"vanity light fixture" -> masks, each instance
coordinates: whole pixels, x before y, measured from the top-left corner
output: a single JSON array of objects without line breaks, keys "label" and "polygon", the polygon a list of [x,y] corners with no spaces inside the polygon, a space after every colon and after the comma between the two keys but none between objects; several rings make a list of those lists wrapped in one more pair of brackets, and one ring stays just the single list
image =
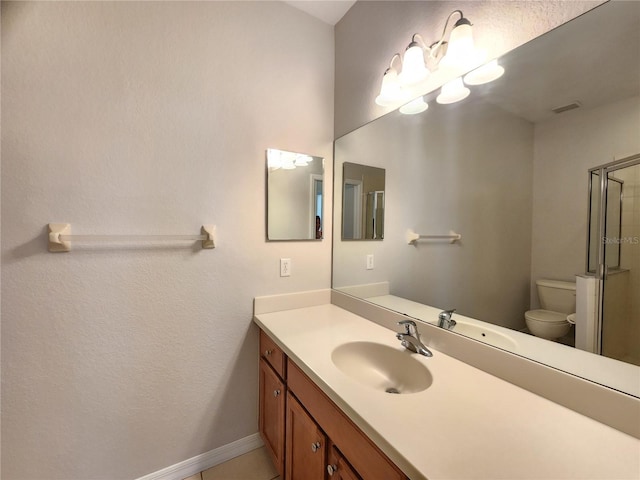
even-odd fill
[{"label": "vanity light fixture", "polygon": [[484,52],[475,48],[472,32],[471,22],[465,18],[461,10],[456,10],[451,13],[447,19],[441,40],[436,44],[438,47],[442,46],[448,24],[452,17],[457,14],[461,17],[455,24],[453,29],[450,34],[444,57],[439,61],[440,67],[454,69],[458,71],[465,71],[479,64],[484,60],[485,54]]},{"label": "vanity light fixture", "polygon": [[410,43],[407,47],[404,54],[402,64],[402,69],[399,75],[399,79],[402,84],[407,86],[416,85],[424,81],[429,76],[430,72],[425,61],[425,51],[430,50],[426,46],[421,36],[418,33],[414,34]]},{"label": "vanity light fixture", "polygon": [[428,109],[428,104],[424,100],[424,96],[419,96],[419,97],[404,105],[399,109],[400,113],[409,115],[421,113]]},{"label": "vanity light fixture", "polygon": [[408,100],[409,94],[403,88],[400,82],[397,70],[394,68],[393,63],[396,58],[400,59],[400,54],[396,53],[392,58],[388,67],[383,76],[381,88],[379,95],[375,99],[376,104],[385,107],[398,105]]},{"label": "vanity light fixture", "polygon": [[464,86],[463,79],[459,77],[449,82],[442,86],[441,92],[436,99],[437,103],[442,104],[451,104],[463,100],[470,94],[470,90]]},{"label": "vanity light fixture", "polygon": [[[414,34],[402,58],[402,67],[400,73],[393,66],[394,59],[402,57],[396,53],[393,57],[388,68],[385,72],[380,93],[375,100],[379,106],[394,106],[408,100],[406,87],[416,93],[416,88],[427,79],[431,71],[440,68],[447,70],[450,78],[468,71],[472,68],[477,67],[463,78],[468,85],[478,85],[490,82],[502,76],[504,70],[495,59],[482,65],[487,53],[475,47],[472,32],[472,25],[461,10],[455,10],[447,17],[440,39],[428,47],[420,34]],[[456,78],[443,86],[437,101],[441,103],[452,103],[462,100],[470,94],[470,90],[464,86],[462,78]],[[415,105],[408,104],[404,106],[405,113],[420,104],[421,100],[415,100]],[[460,17],[455,23],[449,34],[448,33],[451,21],[456,15]]]}]

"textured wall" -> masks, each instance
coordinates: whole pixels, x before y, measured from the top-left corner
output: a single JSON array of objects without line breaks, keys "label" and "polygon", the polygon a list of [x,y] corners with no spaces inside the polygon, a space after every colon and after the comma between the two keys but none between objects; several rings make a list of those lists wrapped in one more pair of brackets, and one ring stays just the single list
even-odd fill
[{"label": "textured wall", "polygon": [[[336,53],[335,104],[335,137],[339,137],[382,115],[391,109],[377,106],[373,100],[378,95],[383,75],[394,53],[404,51],[414,33],[420,33],[428,44],[439,40],[446,18],[453,10],[460,9],[473,24],[474,39],[477,46],[486,50],[489,56],[494,58],[604,2],[600,1],[499,1],[358,1],[337,25],[335,31]],[[440,83],[431,85],[427,90],[438,87]]]},{"label": "textured wall", "polygon": [[[2,2],[2,479],[132,479],[257,432],[257,334],[251,322],[253,296],[329,287],[330,281],[330,242],[265,243],[265,148],[270,147],[324,156],[331,179],[334,45],[333,28],[280,2]],[[213,252],[175,245],[160,247],[84,247],[63,255],[46,252],[45,227],[48,222],[70,222],[75,234],[197,234],[202,223],[216,223],[220,242]],[[285,256],[293,260],[293,276],[279,278],[279,258]],[[324,231],[332,231],[329,218]]]}]

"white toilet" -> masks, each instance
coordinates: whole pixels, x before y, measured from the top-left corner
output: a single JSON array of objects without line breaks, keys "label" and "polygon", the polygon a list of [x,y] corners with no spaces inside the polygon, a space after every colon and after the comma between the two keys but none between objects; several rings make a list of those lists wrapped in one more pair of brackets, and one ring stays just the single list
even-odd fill
[{"label": "white toilet", "polygon": [[537,291],[542,309],[530,310],[525,313],[525,318],[526,324],[529,330],[533,335],[550,340],[554,340],[565,335],[569,332],[572,322],[568,321],[568,317],[576,312],[576,284],[572,282],[542,279],[539,279],[536,283]]}]

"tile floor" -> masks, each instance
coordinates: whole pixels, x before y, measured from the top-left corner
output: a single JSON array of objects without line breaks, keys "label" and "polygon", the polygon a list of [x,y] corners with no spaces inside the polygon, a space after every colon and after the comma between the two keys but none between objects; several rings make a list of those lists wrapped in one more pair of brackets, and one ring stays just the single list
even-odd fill
[{"label": "tile floor", "polygon": [[189,477],[184,480],[281,480],[271,461],[264,446],[204,471]]}]

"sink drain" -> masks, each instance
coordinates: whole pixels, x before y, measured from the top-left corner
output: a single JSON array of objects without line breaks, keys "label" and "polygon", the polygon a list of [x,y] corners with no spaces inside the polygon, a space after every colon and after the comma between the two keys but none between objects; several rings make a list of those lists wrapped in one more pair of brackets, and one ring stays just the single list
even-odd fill
[{"label": "sink drain", "polygon": [[391,387],[390,387],[385,390],[387,394],[388,393],[395,394],[400,394],[400,391],[398,389]]}]

